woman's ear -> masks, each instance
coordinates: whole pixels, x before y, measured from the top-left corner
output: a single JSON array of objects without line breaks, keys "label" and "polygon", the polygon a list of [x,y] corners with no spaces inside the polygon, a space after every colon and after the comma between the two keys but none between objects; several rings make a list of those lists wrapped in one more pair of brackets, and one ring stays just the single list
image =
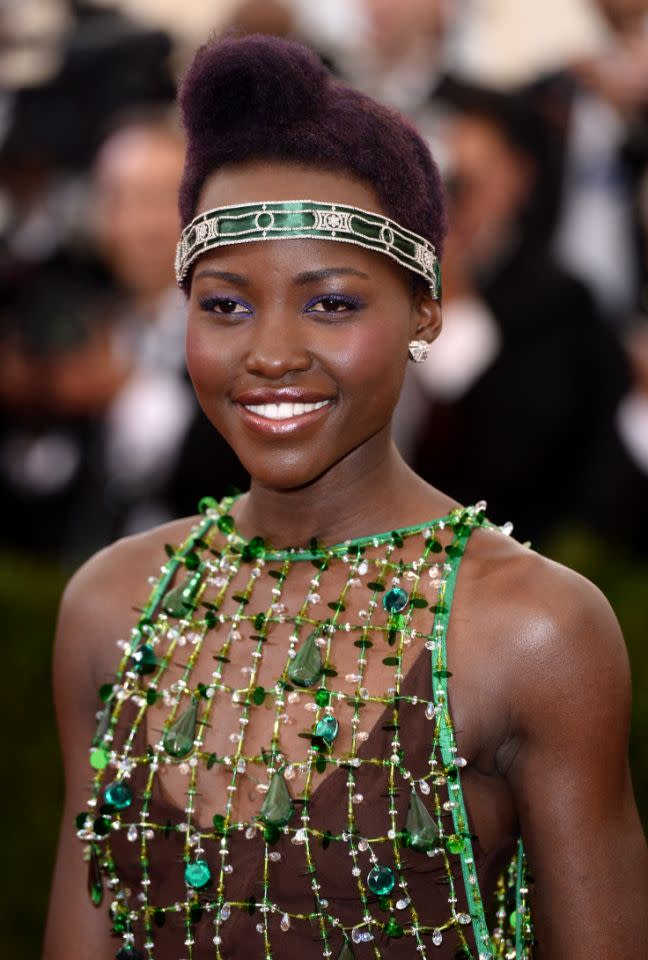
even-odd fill
[{"label": "woman's ear", "polygon": [[441,303],[432,297],[426,290],[420,289],[414,293],[411,315],[410,339],[424,340],[430,343],[434,341],[441,331],[442,323]]}]

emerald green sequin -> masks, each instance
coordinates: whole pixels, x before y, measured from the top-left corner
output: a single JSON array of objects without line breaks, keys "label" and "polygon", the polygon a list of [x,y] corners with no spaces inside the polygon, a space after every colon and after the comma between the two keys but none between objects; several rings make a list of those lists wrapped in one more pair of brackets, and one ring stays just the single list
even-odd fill
[{"label": "emerald green sequin", "polygon": [[193,751],[197,717],[198,703],[196,699],[192,697],[190,705],[174,722],[165,733],[163,740],[164,751],[170,756],[176,759],[180,759],[189,755]]},{"label": "emerald green sequin", "polygon": [[132,804],[133,795],[130,786],[122,781],[115,781],[107,787],[104,794],[106,802],[116,809],[121,810],[128,808]]},{"label": "emerald green sequin", "polygon": [[405,826],[408,836],[409,846],[420,852],[427,852],[435,847],[438,836],[438,828],[416,791],[412,791]]},{"label": "emerald green sequin", "polygon": [[294,812],[294,807],[282,772],[278,771],[273,774],[258,817],[267,824],[279,827],[286,825],[292,817]]},{"label": "emerald green sequin", "polygon": [[210,883],[212,875],[208,864],[205,860],[199,859],[185,865],[184,878],[187,885],[195,889],[202,889]]},{"label": "emerald green sequin", "polygon": [[367,884],[371,891],[379,896],[385,896],[390,894],[395,885],[395,874],[391,868],[377,864],[372,868],[367,877]]},{"label": "emerald green sequin", "polygon": [[320,631],[313,631],[308,636],[292,660],[288,672],[289,679],[298,686],[307,688],[313,685],[319,678],[322,672],[322,661],[320,649],[316,642]]},{"label": "emerald green sequin", "polygon": [[331,715],[326,715],[317,722],[313,731],[313,739],[323,741],[326,746],[330,747],[338,736],[339,730],[339,725],[335,716]]}]

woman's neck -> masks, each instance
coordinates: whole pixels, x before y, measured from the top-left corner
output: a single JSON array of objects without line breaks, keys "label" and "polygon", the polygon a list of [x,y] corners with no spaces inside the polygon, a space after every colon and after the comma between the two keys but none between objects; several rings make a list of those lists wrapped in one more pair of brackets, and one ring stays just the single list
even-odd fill
[{"label": "woman's neck", "polygon": [[305,545],[313,538],[325,543],[335,543],[369,534],[424,521],[436,515],[442,515],[457,504],[422,481],[404,461],[390,438],[380,447],[378,437],[349,454],[310,484],[296,489],[276,489],[265,487],[253,479],[250,492],[240,499],[234,511],[239,531],[245,537],[260,536],[276,546]]}]

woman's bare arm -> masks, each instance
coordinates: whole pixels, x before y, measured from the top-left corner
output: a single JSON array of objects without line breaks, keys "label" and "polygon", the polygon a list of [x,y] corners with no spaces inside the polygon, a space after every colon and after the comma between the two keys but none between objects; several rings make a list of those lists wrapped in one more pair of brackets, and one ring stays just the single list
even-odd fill
[{"label": "woman's bare arm", "polygon": [[624,642],[610,606],[597,589],[574,573],[552,565],[546,583],[540,583],[543,598],[515,642],[517,664],[512,685],[512,737],[499,757],[513,790],[530,867],[534,879],[532,900],[537,938],[536,960],[627,960],[644,957],[648,940],[648,852],[635,805],[627,760],[630,696],[629,670]]}]

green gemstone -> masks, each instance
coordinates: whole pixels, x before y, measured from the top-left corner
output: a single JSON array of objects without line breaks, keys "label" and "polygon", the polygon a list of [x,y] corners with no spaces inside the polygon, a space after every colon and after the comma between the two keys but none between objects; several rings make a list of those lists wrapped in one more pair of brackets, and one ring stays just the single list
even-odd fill
[{"label": "green gemstone", "polygon": [[404,929],[392,915],[384,928],[384,931],[389,938],[401,938],[404,934]]},{"label": "green gemstone", "polygon": [[185,883],[189,886],[195,889],[203,889],[211,880],[211,871],[206,861],[201,859],[186,864],[184,874]]},{"label": "green gemstone", "polygon": [[234,519],[231,515],[225,514],[218,518],[217,525],[220,531],[227,534],[232,533],[235,527],[235,523]]},{"label": "green gemstone", "polygon": [[256,536],[249,541],[247,545],[247,549],[250,555],[255,559],[261,557],[265,554],[266,548],[265,542],[262,537]]},{"label": "green gemstone", "polygon": [[143,675],[153,673],[157,668],[158,664],[154,649],[150,644],[146,643],[139,646],[132,654],[133,668],[139,674]]},{"label": "green gemstone", "polygon": [[286,825],[294,814],[294,807],[282,772],[275,772],[272,777],[258,817],[265,823],[279,827]]},{"label": "green gemstone", "polygon": [[216,509],[218,505],[216,500],[212,497],[206,496],[201,498],[198,504],[198,508],[199,512],[204,514],[209,510]]},{"label": "green gemstone", "polygon": [[179,619],[186,617],[188,613],[192,610],[195,597],[199,589],[202,573],[199,571],[188,576],[179,584],[167,592],[164,597],[162,606],[164,611],[168,616]]},{"label": "green gemstone", "polygon": [[103,747],[96,747],[90,751],[90,755],[89,762],[92,767],[97,770],[102,770],[108,765],[110,757],[108,752]]},{"label": "green gemstone", "polygon": [[326,715],[318,721],[314,728],[313,735],[314,739],[320,740],[330,747],[337,737],[339,732],[339,725],[335,716],[331,715]]},{"label": "green gemstone", "polygon": [[337,960],[355,960],[355,957],[351,943],[348,939],[345,938],[342,947],[338,956]]},{"label": "green gemstone", "polygon": [[133,797],[131,787],[122,781],[115,781],[106,788],[104,795],[106,802],[119,811],[127,808],[131,805]]},{"label": "green gemstone", "polygon": [[193,696],[190,704],[184,712],[173,722],[164,735],[163,744],[165,752],[170,756],[177,759],[185,758],[194,748],[195,731],[197,718],[198,702]]},{"label": "green gemstone", "polygon": [[461,836],[457,834],[453,834],[446,838],[446,846],[449,852],[455,854],[459,854],[464,850],[465,844],[465,839]]},{"label": "green gemstone", "polygon": [[313,685],[321,675],[322,669],[322,662],[320,649],[316,642],[319,635],[319,630],[312,631],[297,652],[288,670],[288,676],[291,681],[298,686],[307,688]]},{"label": "green gemstone", "polygon": [[91,901],[95,907],[99,907],[103,899],[103,881],[97,851],[93,844],[90,849],[90,855],[88,863],[88,872],[87,885],[88,891]]},{"label": "green gemstone", "polygon": [[379,896],[385,896],[391,893],[395,884],[395,874],[391,868],[377,864],[372,868],[367,877],[367,884],[372,892]]},{"label": "green gemstone", "polygon": [[226,819],[224,815],[220,814],[215,814],[213,817],[213,823],[215,831],[220,834],[224,834]]},{"label": "green gemstone", "polygon": [[93,826],[93,832],[99,836],[106,836],[110,831],[112,824],[110,817],[102,815],[95,819]]},{"label": "green gemstone", "polygon": [[99,696],[102,701],[107,703],[112,697],[114,688],[113,684],[107,683],[102,685],[99,689]]},{"label": "green gemstone", "polygon": [[266,698],[266,689],[262,686],[257,686],[254,690],[252,694],[252,699],[254,703],[259,706],[263,704]]},{"label": "green gemstone", "polygon": [[405,828],[409,836],[409,845],[415,850],[426,853],[436,845],[438,830],[436,824],[416,791],[412,791],[406,820]]},{"label": "green gemstone", "polygon": [[400,613],[408,605],[409,597],[406,591],[399,587],[395,587],[387,592],[382,599],[382,606],[390,613]]},{"label": "green gemstone", "polygon": [[327,707],[330,701],[330,691],[324,688],[319,688],[316,692],[314,696],[315,701],[317,705],[321,707]]}]

